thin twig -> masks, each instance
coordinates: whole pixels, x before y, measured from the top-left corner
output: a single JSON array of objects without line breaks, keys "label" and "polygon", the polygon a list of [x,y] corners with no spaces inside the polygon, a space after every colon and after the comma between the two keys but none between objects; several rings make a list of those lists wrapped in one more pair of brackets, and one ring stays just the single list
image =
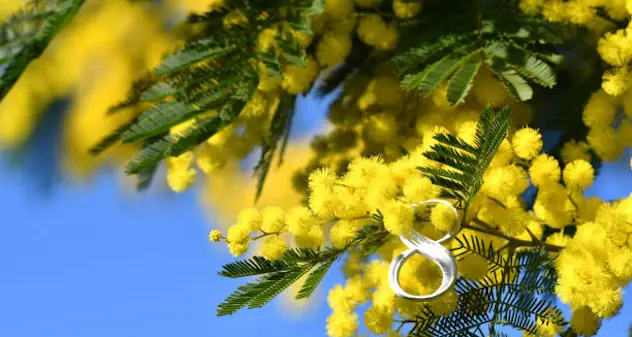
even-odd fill
[{"label": "thin twig", "polygon": [[[540,242],[536,242],[523,240],[512,237],[504,234],[496,230],[483,228],[467,224],[463,224],[461,228],[465,228],[484,233],[501,238],[505,239],[516,245],[516,247],[541,247],[548,251],[553,252],[558,252],[564,248],[559,246]],[[473,222],[479,223],[476,218]]]}]

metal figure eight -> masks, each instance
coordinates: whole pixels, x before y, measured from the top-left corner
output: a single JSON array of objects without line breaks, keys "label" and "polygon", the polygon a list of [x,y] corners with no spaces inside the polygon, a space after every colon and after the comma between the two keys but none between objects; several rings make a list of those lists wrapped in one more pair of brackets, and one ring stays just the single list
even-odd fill
[{"label": "metal figure eight", "polygon": [[[451,232],[448,233],[443,237],[435,241],[424,236],[414,230],[408,233],[400,235],[400,240],[409,248],[393,259],[389,269],[388,276],[389,283],[395,294],[400,297],[407,299],[420,301],[433,299],[439,296],[445,292],[453,285],[456,280],[457,274],[455,261],[448,249],[442,246],[441,243],[451,238],[459,232],[460,228],[460,221],[458,211],[450,202],[440,199],[431,199],[415,204],[411,204],[411,207],[417,207],[428,204],[442,204],[450,207],[456,217],[456,224]],[[411,258],[415,254],[420,254],[431,260],[438,265],[442,273],[442,282],[438,289],[432,293],[427,295],[414,295],[407,292],[402,288],[399,282],[399,274],[401,269],[406,261]]]}]

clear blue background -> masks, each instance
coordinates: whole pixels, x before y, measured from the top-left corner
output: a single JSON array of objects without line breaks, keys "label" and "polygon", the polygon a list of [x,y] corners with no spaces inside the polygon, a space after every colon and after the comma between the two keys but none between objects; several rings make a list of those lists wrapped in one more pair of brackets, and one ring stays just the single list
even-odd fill
[{"label": "clear blue background", "polygon": [[[215,275],[221,265],[232,260],[223,246],[209,243],[207,237],[209,229],[216,226],[205,218],[194,192],[177,195],[131,195],[124,193],[112,174],[102,173],[89,183],[78,185],[62,183],[43,194],[32,173],[2,165],[0,169],[0,316],[0,337],[81,337],[268,336],[282,337],[286,336],[317,337],[325,336],[325,320],[329,310],[324,300],[326,293],[322,291],[315,300],[313,310],[297,318],[283,312],[289,310],[277,302],[263,309],[243,311],[229,317],[215,318],[215,306],[243,281],[225,279]],[[608,199],[623,197],[632,191],[632,173],[627,164],[632,152],[628,152],[619,164],[606,164],[601,175],[589,193]],[[618,316],[608,321],[600,331],[599,336],[627,336],[628,325],[632,319],[632,295],[626,294],[627,305]],[[294,129],[299,133],[309,131],[322,116],[322,104],[304,101]],[[336,269],[325,278],[325,288],[342,278]]]}]

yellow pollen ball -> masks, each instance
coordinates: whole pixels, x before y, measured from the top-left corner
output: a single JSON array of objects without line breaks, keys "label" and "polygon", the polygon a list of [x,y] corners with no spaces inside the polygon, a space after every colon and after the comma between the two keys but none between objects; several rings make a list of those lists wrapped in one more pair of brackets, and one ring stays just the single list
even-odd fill
[{"label": "yellow pollen ball", "polygon": [[241,255],[247,251],[249,242],[250,241],[249,234],[249,230],[242,225],[237,224],[230,227],[228,231],[226,239],[229,250],[232,255],[236,257]]},{"label": "yellow pollen ball", "polygon": [[564,169],[563,174],[564,181],[567,187],[572,189],[576,189],[583,190],[588,187],[593,183],[594,177],[594,170],[590,163],[584,160],[575,160],[567,165]]},{"label": "yellow pollen ball", "polygon": [[530,128],[522,128],[515,133],[512,139],[512,145],[514,152],[519,158],[523,159],[530,160],[537,156],[542,149],[543,144],[541,135],[538,131]]},{"label": "yellow pollen ball", "polygon": [[213,172],[222,168],[226,165],[228,159],[226,151],[223,151],[219,146],[205,142],[198,147],[196,164],[206,174]]},{"label": "yellow pollen ball", "polygon": [[329,305],[329,307],[336,311],[350,312],[354,309],[355,305],[353,299],[348,292],[347,293],[341,284],[337,284],[337,285],[330,289],[327,297],[327,301]]},{"label": "yellow pollen ball", "polygon": [[366,129],[368,135],[371,139],[381,143],[385,143],[389,141],[394,138],[397,134],[397,130],[398,124],[393,115],[386,113],[381,113],[370,116]]},{"label": "yellow pollen ball", "polygon": [[276,235],[270,237],[265,240],[262,249],[262,256],[268,260],[274,261],[280,259],[285,253],[289,248],[286,242],[281,236]]},{"label": "yellow pollen ball", "polygon": [[353,13],[353,0],[325,0],[324,10],[325,14],[330,17],[338,20],[343,19],[347,17]]},{"label": "yellow pollen ball", "polygon": [[629,76],[627,68],[623,67],[617,69],[613,71],[607,71],[603,76],[602,89],[608,94],[612,96],[618,96],[624,93],[628,90],[629,86]]},{"label": "yellow pollen ball", "polygon": [[350,52],[352,43],[349,34],[342,32],[337,32],[331,31],[324,34],[317,46],[316,55],[318,61],[321,66],[326,67],[335,66],[343,62],[349,53]]},{"label": "yellow pollen ball", "polygon": [[357,30],[358,35],[361,40],[369,45],[381,50],[389,50],[395,47],[398,37],[398,31],[396,26],[392,23],[386,24],[380,16],[376,14],[370,14],[361,16]]},{"label": "yellow pollen ball", "polygon": [[195,182],[196,170],[190,167],[193,160],[193,152],[188,152],[176,157],[170,157],[166,159],[167,175],[167,181],[168,185],[174,192],[179,193],[191,187]]},{"label": "yellow pollen ball", "polygon": [[308,57],[304,66],[289,65],[285,67],[283,75],[282,86],[289,94],[299,94],[307,91],[313,80],[315,79],[319,72],[318,64],[316,62],[312,57]]},{"label": "yellow pollen ball", "polygon": [[586,306],[573,310],[572,311],[572,316],[570,322],[572,329],[578,334],[582,336],[594,336],[600,328],[601,324],[600,319]]},{"label": "yellow pollen ball", "polygon": [[343,311],[334,311],[327,319],[327,323],[326,327],[327,331],[327,335],[331,337],[350,337],[355,334],[358,328],[358,315],[354,313]]},{"label": "yellow pollen ball", "polygon": [[381,209],[384,219],[384,227],[390,232],[395,235],[406,233],[412,230],[413,226],[414,211],[410,206],[396,200],[390,200],[386,204],[382,210]]},{"label": "yellow pollen ball", "polygon": [[591,95],[584,108],[582,117],[585,124],[590,127],[611,125],[614,121],[616,112],[616,99],[602,90],[599,90]]},{"label": "yellow pollen ball", "polygon": [[471,280],[478,280],[483,278],[487,275],[489,268],[489,264],[487,260],[481,256],[475,254],[471,254],[460,260],[457,263],[457,268],[461,277]]},{"label": "yellow pollen ball", "polygon": [[533,160],[529,169],[529,173],[532,181],[534,185],[539,186],[551,182],[558,182],[560,178],[561,174],[559,164],[556,159],[552,157],[545,154],[541,154]]},{"label": "yellow pollen ball", "polygon": [[264,208],[261,213],[262,221],[261,230],[267,233],[277,233],[282,231],[285,226],[285,211],[281,208],[272,206]]},{"label": "yellow pollen ball", "polygon": [[615,161],[623,153],[624,147],[619,138],[611,126],[599,126],[590,128],[587,137],[588,142],[599,157],[607,161]]},{"label": "yellow pollen ball", "polygon": [[416,0],[413,2],[407,2],[400,0],[393,0],[393,11],[397,17],[407,19],[405,18],[410,18],[416,16],[420,12],[422,5],[421,0]]},{"label": "yellow pollen ball", "polygon": [[331,229],[330,234],[330,240],[334,247],[340,249],[344,248],[355,238],[356,234],[360,227],[356,221],[348,220],[341,220],[336,223]]},{"label": "yellow pollen ball", "polygon": [[561,156],[562,160],[565,164],[577,159],[582,159],[590,162],[591,157],[589,152],[589,148],[588,144],[584,142],[580,142],[572,140],[564,144],[561,151]]},{"label": "yellow pollen ball", "polygon": [[218,242],[220,241],[222,237],[222,233],[220,231],[216,230],[212,230],[209,234],[209,240],[213,242]]},{"label": "yellow pollen ball", "polygon": [[427,177],[416,174],[406,178],[402,189],[405,197],[412,203],[416,203],[420,202],[437,197],[440,193],[440,189],[432,184],[431,180]]},{"label": "yellow pollen ball", "polygon": [[544,2],[544,0],[520,0],[519,5],[520,9],[527,14],[532,15],[534,15],[539,13]]},{"label": "yellow pollen ball", "polygon": [[257,45],[258,49],[264,52],[268,52],[268,51],[276,46],[276,37],[278,32],[276,28],[267,28],[262,30],[259,34],[257,38]]},{"label": "yellow pollen ball", "polygon": [[440,231],[448,232],[453,229],[457,221],[457,217],[452,208],[444,204],[437,204],[432,210],[430,216],[431,222],[436,229]]},{"label": "yellow pollen ball", "polygon": [[393,317],[393,312],[383,307],[373,306],[366,310],[365,314],[364,319],[365,324],[368,330],[376,334],[384,334],[388,332],[391,328]]},{"label": "yellow pollen ball", "polygon": [[246,208],[241,211],[238,215],[238,224],[249,230],[250,232],[254,232],[260,229],[262,221],[261,214],[257,209],[253,208]]}]

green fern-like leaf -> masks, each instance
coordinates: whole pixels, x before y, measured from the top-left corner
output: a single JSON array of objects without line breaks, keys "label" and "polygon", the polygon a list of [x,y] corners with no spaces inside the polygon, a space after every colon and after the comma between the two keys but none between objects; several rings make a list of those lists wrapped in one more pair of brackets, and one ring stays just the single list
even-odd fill
[{"label": "green fern-like leaf", "polygon": [[57,34],[74,16],[86,0],[65,0],[63,1],[30,1],[24,9],[11,17],[0,28],[0,64],[6,63],[6,68],[0,78],[0,100],[2,100],[17,81],[30,62],[39,57]]},{"label": "green fern-like leaf", "polygon": [[169,56],[155,69],[156,75],[163,76],[192,66],[198,63],[219,57],[226,56],[238,51],[240,46],[239,42],[237,38],[229,38],[225,37],[221,39],[213,38],[193,42],[182,49]]},{"label": "green fern-like leaf", "polygon": [[[439,143],[433,146],[431,151],[424,153],[426,157],[449,167],[451,170],[422,167],[418,169],[431,179],[434,184],[442,187],[447,194],[455,196],[468,204],[478,192],[482,184],[482,177],[497,150],[507,133],[509,125],[509,107],[496,111],[488,107],[483,113],[477,127],[474,146],[469,145],[456,137],[440,133],[433,138]],[[464,152],[455,151],[457,149]]]},{"label": "green fern-like leaf", "polygon": [[506,68],[500,65],[502,62],[495,62],[490,68],[495,75],[500,80],[504,83],[506,88],[512,97],[522,101],[530,100],[533,95],[533,89],[523,77],[515,70],[510,68]]},{"label": "green fern-like leaf", "polygon": [[556,65],[563,59],[561,55],[549,52],[543,52],[543,44],[548,46],[562,43],[553,26],[543,20],[522,14],[511,1],[496,0],[479,3],[463,3],[457,6],[452,3],[433,6],[432,10],[443,16],[448,17],[443,24],[413,24],[407,28],[407,36],[403,37],[403,44],[407,50],[393,57],[392,61],[399,75],[403,77],[402,87],[409,90],[418,90],[427,95],[438,89],[441,84],[446,83],[448,101],[455,105],[465,100],[481,65],[490,68],[515,98],[522,101],[531,99],[533,90],[529,81],[550,89],[556,84],[556,75],[551,64]]},{"label": "green fern-like leaf", "polygon": [[335,261],[333,258],[322,263],[313,270],[306,279],[300,290],[295,299],[302,299],[310,297],[322,280],[327,272]]},{"label": "green fern-like leaf", "polygon": [[[302,65],[306,59],[307,51],[295,35],[288,32],[287,27],[306,33],[312,32],[309,15],[323,11],[323,0],[294,0],[284,4],[284,11],[270,11],[271,8],[277,8],[283,4],[275,0],[247,2],[234,1],[215,11],[188,16],[188,24],[204,23],[205,31],[189,40],[184,46],[168,55],[159,66],[135,83],[127,99],[112,110],[135,106],[142,103],[149,106],[134,120],[109,135],[92,150],[95,154],[118,142],[137,143],[163,135],[158,139],[149,143],[133,156],[126,169],[129,174],[139,174],[157,165],[166,157],[179,155],[194,148],[223,128],[235,121],[256,89],[260,74],[259,65],[264,65],[269,76],[281,77],[283,67],[289,64]],[[286,146],[293,112],[285,106],[275,117],[270,128],[269,136],[265,139],[262,159],[254,172],[260,179],[258,196],[274,156],[281,158]],[[257,46],[257,38],[261,31],[268,28],[279,29],[278,47],[263,53]],[[224,16],[231,11],[238,11],[247,18],[250,25],[226,28],[223,22]],[[193,124],[177,136],[164,135],[174,126],[196,118]]]},{"label": "green fern-like leaf", "polygon": [[256,194],[255,199],[259,198],[263,189],[264,183],[278,147],[280,141],[282,141],[281,150],[281,159],[285,148],[286,144],[289,137],[290,129],[295,109],[294,110],[296,96],[290,95],[283,95],[277,109],[272,121],[269,132],[269,136],[265,139],[260,159],[254,170],[254,174],[258,179]]},{"label": "green fern-like leaf", "polygon": [[500,324],[537,335],[537,320],[544,320],[562,326],[567,324],[562,318],[560,310],[545,296],[553,292],[556,276],[544,273],[546,280],[534,282],[534,276],[552,264],[552,257],[545,252],[537,249],[517,252],[510,248],[508,257],[500,258],[501,254],[493,250],[491,244],[479,238],[472,237],[466,242],[462,237],[458,237],[462,247],[453,250],[459,259],[464,256],[458,252],[466,250],[480,255],[498,268],[493,269],[482,279],[476,281],[460,278],[455,284],[454,288],[459,297],[458,309],[452,313],[444,316],[437,315],[431,311],[424,309],[419,313],[414,327],[409,334],[413,336],[475,336],[484,337],[488,336],[482,329],[488,326],[492,336]]},{"label": "green fern-like leaf", "polygon": [[219,275],[231,278],[235,278],[258,275],[281,271],[290,268],[289,264],[285,261],[283,259],[278,261],[271,261],[259,256],[255,256],[253,257],[242,261],[238,261],[227,264],[222,267],[223,270],[219,272]]},{"label": "green fern-like leaf", "polygon": [[121,134],[121,140],[125,143],[130,143],[140,141],[164,132],[168,131],[169,128],[189,119],[202,112],[194,106],[176,101],[172,102],[159,103],[153,106],[142,114],[133,124],[128,127],[126,131]]},{"label": "green fern-like leaf", "polygon": [[261,257],[256,257],[246,260],[225,265],[220,274],[227,277],[240,277],[256,275],[261,275],[259,279],[240,287],[230,295],[218,307],[217,316],[230,315],[243,307],[254,308],[263,306],[302,277],[311,271],[299,293],[299,298],[308,297],[316,288],[333,262],[339,257],[342,251],[331,249],[324,249],[320,251],[315,251],[307,249],[293,249],[286,252],[279,261],[268,261]]},{"label": "green fern-like leaf", "polygon": [[109,135],[104,138],[95,145],[90,148],[89,153],[92,155],[97,155],[99,154],[114,144],[118,142],[120,138],[124,133],[128,131],[130,127],[134,124],[137,118],[133,118],[133,119],[126,123],[122,125]]},{"label": "green fern-like leaf", "polygon": [[163,137],[156,141],[143,147],[139,152],[137,152],[127,164],[124,171],[128,174],[138,174],[153,169],[160,161],[166,157],[166,152],[169,146],[173,141],[173,138],[169,135],[164,135]]},{"label": "green fern-like leaf", "polygon": [[448,101],[454,104],[462,102],[468,94],[473,84],[476,75],[480,67],[481,63],[480,61],[466,61],[461,68],[458,69],[447,85],[447,97]]},{"label": "green fern-like leaf", "polygon": [[178,156],[198,145],[229,124],[236,118],[235,111],[240,111],[244,104],[243,102],[237,102],[232,105],[226,105],[218,115],[202,118],[194,122],[194,124],[177,135],[165,135],[158,140],[146,146],[139,152],[135,154],[126,166],[126,173],[131,174],[138,174],[158,164],[160,161],[169,156]]}]

